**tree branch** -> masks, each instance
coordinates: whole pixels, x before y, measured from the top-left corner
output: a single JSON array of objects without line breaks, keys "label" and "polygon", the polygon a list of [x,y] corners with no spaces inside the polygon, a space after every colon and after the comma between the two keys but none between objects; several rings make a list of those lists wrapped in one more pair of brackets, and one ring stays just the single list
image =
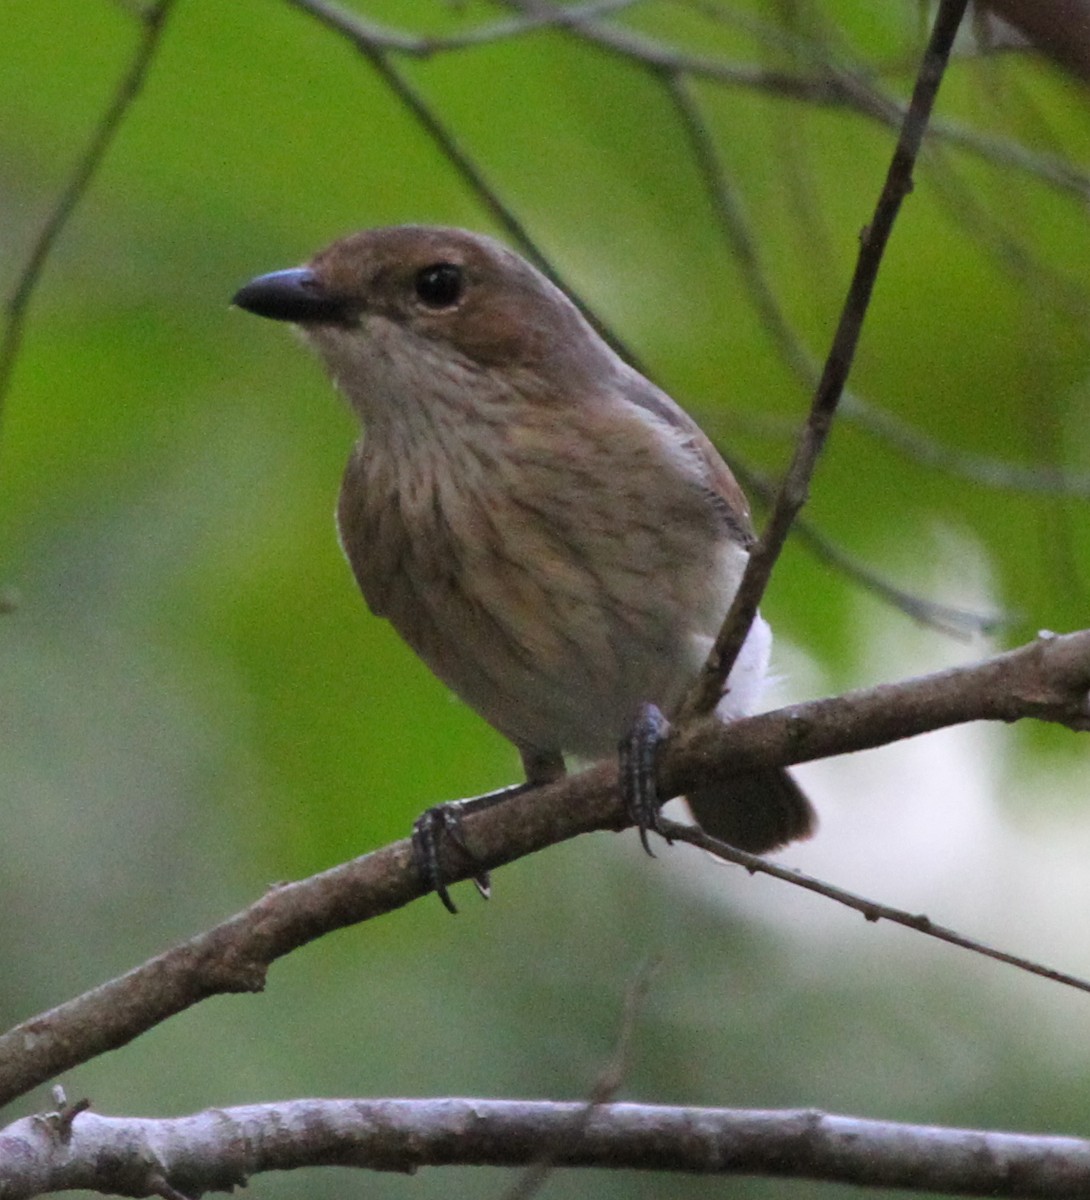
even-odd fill
[{"label": "tree branch", "polygon": [[42,1193],[81,1188],[122,1195],[188,1195],[231,1190],[259,1172],[327,1165],[410,1172],[424,1166],[460,1165],[525,1166],[549,1155],[556,1166],[793,1178],[996,1197],[1084,1197],[1090,1187],[1090,1141],[1071,1137],[1041,1136],[903,1124],[802,1110],[695,1108],[617,1103],[586,1108],[582,1103],[448,1098],[416,1100],[308,1099],[214,1110],[174,1119],[109,1118],[86,1112],[77,1116],[67,1133],[59,1129],[59,1114],[23,1118],[0,1132],[0,1193],[8,1200],[24,1200]]},{"label": "tree branch", "polygon": [[[276,887],[247,909],[123,975],[22,1024],[0,1037],[0,1106],[79,1063],[127,1043],[156,1024],[214,994],[261,991],[271,962],[326,933],[400,908],[424,894],[407,838],[305,880]],[[659,794],[663,799],[761,767],[790,764],[869,748],[972,720],[1013,721],[1027,717],[1059,723],[1078,731],[1090,730],[1090,634],[1089,630],[1064,636],[1045,634],[1023,647],[976,664],[785,708],[725,725],[711,717],[676,730],[666,742],[659,760]],[[459,881],[589,831],[625,828],[629,821],[617,794],[617,764],[608,761],[465,818],[462,845],[445,838],[439,864],[445,879]]]},{"label": "tree branch", "polygon": [[[687,693],[675,720],[681,724],[713,711],[722,696],[729,675],[751,627],[763,595],[794,520],[807,499],[810,481],[830,430],[850,369],[885,249],[901,206],[912,187],[912,173],[967,0],[941,0],[910,102],[872,220],[862,236],[857,263],[828,355],[793,457],[764,530],[751,552],[741,581],[705,665]],[[678,94],[684,112],[684,96]]]}]

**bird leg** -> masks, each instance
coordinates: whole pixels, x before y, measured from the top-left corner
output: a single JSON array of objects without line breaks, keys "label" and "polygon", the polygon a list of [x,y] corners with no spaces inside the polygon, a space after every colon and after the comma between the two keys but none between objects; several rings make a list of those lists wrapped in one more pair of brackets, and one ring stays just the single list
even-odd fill
[{"label": "bird leg", "polygon": [[[565,772],[563,757],[557,752],[519,748],[527,778],[525,783],[508,786],[483,794],[434,806],[426,810],[414,823],[411,837],[414,862],[427,891],[434,891],[451,914],[458,912],[440,869],[438,848],[443,837],[448,838],[471,860],[473,855],[463,836],[461,827],[464,816],[492,807],[527,791],[561,777]],[[482,869],[471,878],[483,898],[490,898],[491,892],[489,873]]]},{"label": "bird leg", "polygon": [[638,829],[642,846],[649,856],[654,857],[648,838],[648,830],[664,835],[660,823],[660,805],[656,777],[656,763],[659,746],[669,731],[669,722],[654,704],[648,703],[641,706],[629,731],[619,743],[619,785],[628,814]]}]

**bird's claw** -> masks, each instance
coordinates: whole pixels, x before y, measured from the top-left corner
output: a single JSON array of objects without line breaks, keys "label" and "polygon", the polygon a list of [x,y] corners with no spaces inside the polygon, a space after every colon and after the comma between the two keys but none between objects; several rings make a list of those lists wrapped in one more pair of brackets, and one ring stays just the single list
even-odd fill
[{"label": "bird's claw", "polygon": [[628,815],[638,830],[642,846],[649,856],[654,857],[648,838],[648,830],[664,836],[659,819],[660,804],[656,778],[656,764],[658,748],[669,730],[669,722],[654,704],[647,703],[641,707],[629,731],[619,744],[619,784]]},{"label": "bird's claw", "polygon": [[[411,841],[416,868],[426,890],[435,892],[448,911],[454,915],[458,911],[441,872],[439,857],[439,846],[442,839],[450,839],[471,861],[473,856],[462,834],[462,805],[459,801],[435,806],[426,810],[414,823]],[[482,870],[471,878],[483,898],[489,899],[491,892],[489,872]]]}]

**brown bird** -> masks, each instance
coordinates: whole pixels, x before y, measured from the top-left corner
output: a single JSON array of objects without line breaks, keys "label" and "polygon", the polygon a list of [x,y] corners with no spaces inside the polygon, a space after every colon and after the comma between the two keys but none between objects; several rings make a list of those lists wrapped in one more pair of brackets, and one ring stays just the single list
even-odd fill
[{"label": "brown bird", "polygon": [[[616,355],[559,289],[526,261],[491,238],[456,229],[406,226],[357,232],[330,245],[304,266],[261,276],[239,290],[233,302],[252,313],[297,324],[360,419],[365,431],[346,468],[337,513],[341,542],[369,608],[387,619],[440,679],[518,748],[530,784],[562,775],[565,754],[596,758],[613,752],[649,703],[670,716],[705,659],[739,583],[754,536],[746,497],[709,439],[674,401]],[[785,770],[747,774],[687,797],[696,819],[708,833],[745,850],[765,852],[813,832],[815,817],[807,799]],[[766,673],[771,640],[768,624],[756,618],[717,711],[726,720],[752,712]]]}]

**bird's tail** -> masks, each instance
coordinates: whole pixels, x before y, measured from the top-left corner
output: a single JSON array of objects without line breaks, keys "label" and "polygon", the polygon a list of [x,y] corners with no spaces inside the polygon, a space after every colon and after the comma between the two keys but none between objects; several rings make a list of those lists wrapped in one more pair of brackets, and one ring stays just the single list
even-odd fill
[{"label": "bird's tail", "polygon": [[775,850],[791,842],[810,836],[816,828],[817,818],[809,800],[787,770],[777,768],[737,776],[722,784],[698,790],[686,798],[697,822],[706,833],[739,849],[758,854]]}]

